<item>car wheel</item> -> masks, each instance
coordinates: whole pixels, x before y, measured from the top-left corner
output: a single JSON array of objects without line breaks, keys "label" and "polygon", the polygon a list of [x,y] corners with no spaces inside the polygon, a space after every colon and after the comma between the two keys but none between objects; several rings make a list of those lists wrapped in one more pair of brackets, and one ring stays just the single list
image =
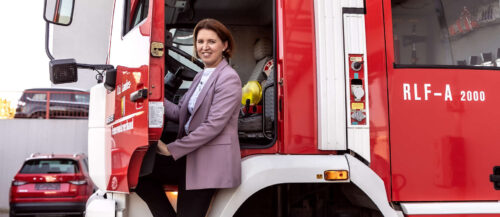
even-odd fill
[{"label": "car wheel", "polygon": [[45,114],[43,113],[36,113],[32,115],[31,118],[36,119],[45,119]]},{"label": "car wheel", "polygon": [[15,215],[14,211],[10,210],[12,211],[9,211],[9,217],[16,217],[16,213]]}]

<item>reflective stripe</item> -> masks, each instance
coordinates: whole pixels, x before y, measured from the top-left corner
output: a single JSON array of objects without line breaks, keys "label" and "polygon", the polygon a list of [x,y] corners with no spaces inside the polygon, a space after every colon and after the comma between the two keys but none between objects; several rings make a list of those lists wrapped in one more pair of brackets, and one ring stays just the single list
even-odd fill
[{"label": "reflective stripe", "polygon": [[438,202],[416,203],[401,203],[404,214],[413,215],[439,214],[500,214],[500,204],[497,200],[496,202]]}]

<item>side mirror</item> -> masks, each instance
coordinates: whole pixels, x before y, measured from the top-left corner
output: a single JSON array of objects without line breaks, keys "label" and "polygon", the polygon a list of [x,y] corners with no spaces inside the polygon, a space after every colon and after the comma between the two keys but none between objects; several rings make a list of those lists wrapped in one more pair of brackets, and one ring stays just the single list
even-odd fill
[{"label": "side mirror", "polygon": [[74,0],[45,0],[44,14],[44,18],[46,22],[53,23],[53,24],[66,26],[71,24],[73,15],[74,7]]},{"label": "side mirror", "polygon": [[106,70],[105,77],[104,86],[107,90],[112,91],[115,89],[116,83],[116,76],[117,70],[115,69],[108,69],[110,70]]},{"label": "side mirror", "polygon": [[59,84],[75,82],[78,80],[77,73],[78,72],[77,68],[77,64],[75,60],[76,59],[61,59],[59,60],[51,60],[49,64],[49,67],[50,79],[53,84]]},{"label": "side mirror", "polygon": [[[50,23],[60,25],[67,26],[71,24],[73,16],[75,0],[45,0],[44,13],[44,18],[46,22],[45,45],[46,53],[50,60],[49,65],[50,80],[51,80],[53,84],[60,84],[74,82],[78,81],[78,68],[85,69],[90,69],[98,72],[96,78],[98,83],[102,82],[103,78],[102,72],[97,71],[100,70],[110,70],[114,68],[112,65],[86,64],[77,63],[75,59],[55,59],[50,52],[49,45],[49,36],[50,34],[49,29]],[[107,84],[108,88],[112,88],[114,84],[110,82],[114,79],[109,78]],[[112,77],[112,73],[111,71],[107,77]]]}]

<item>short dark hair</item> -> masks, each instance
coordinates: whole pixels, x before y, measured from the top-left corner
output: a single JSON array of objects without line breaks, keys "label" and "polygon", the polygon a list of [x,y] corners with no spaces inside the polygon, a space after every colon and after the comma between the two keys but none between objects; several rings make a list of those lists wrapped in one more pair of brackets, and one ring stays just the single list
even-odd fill
[{"label": "short dark hair", "polygon": [[215,19],[207,18],[198,22],[194,29],[194,53],[197,58],[199,58],[197,51],[196,44],[198,33],[201,29],[206,29],[214,31],[217,35],[222,41],[223,43],[227,41],[228,45],[227,47],[223,52],[223,56],[226,58],[230,58],[235,48],[233,36],[229,30],[225,25]]}]

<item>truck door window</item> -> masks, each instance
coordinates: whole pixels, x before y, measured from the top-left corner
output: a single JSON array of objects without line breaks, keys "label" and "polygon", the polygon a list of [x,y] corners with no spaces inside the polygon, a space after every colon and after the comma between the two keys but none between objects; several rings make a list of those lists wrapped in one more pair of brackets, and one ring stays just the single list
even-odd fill
[{"label": "truck door window", "polygon": [[144,20],[148,15],[149,4],[149,0],[127,0],[126,5],[125,12],[126,16],[124,16],[124,35]]},{"label": "truck door window", "polygon": [[432,66],[467,67],[498,67],[500,55],[500,38],[490,36],[500,34],[500,4],[498,0],[392,0],[392,8],[394,51],[394,62],[396,67]]}]

